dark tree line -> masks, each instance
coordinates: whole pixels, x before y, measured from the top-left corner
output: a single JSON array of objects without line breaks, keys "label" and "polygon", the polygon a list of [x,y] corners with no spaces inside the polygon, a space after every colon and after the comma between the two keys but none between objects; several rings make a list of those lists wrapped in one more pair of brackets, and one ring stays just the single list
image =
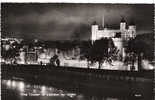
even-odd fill
[{"label": "dark tree line", "polygon": [[14,61],[16,57],[19,56],[19,49],[15,48],[11,48],[7,50],[5,50],[2,46],[1,51],[1,55],[4,60],[6,60],[10,59],[12,63],[13,59]]},{"label": "dark tree line", "polygon": [[103,39],[97,40],[95,41],[91,47],[90,47],[85,56],[87,58],[88,62],[90,61],[92,63],[98,62],[99,66],[97,67],[100,69],[103,62],[106,61],[108,61],[111,65],[113,58],[114,60],[114,55],[116,52],[116,47],[115,47],[113,42],[112,39],[105,38],[101,38]]},{"label": "dark tree line", "polygon": [[[138,64],[138,69],[141,70],[143,69],[141,64],[142,60],[143,59],[152,60],[153,59],[151,53],[150,55],[151,51],[149,44],[148,44],[144,41],[138,39],[140,38],[136,38],[131,40],[128,42],[127,52],[130,53],[132,53],[133,57],[134,55],[133,60],[137,57],[138,59],[137,58]],[[133,62],[134,64],[134,61]]]}]

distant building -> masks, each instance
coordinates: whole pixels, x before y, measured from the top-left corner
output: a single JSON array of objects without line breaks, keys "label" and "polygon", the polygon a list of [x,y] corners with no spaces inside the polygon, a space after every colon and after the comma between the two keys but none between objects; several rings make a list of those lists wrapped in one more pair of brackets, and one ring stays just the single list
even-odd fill
[{"label": "distant building", "polygon": [[125,28],[127,27],[127,24],[124,18],[123,17],[120,23],[120,29],[110,29],[109,30],[108,25],[104,25],[104,20],[101,27],[103,28],[101,29],[99,29],[99,26],[95,21],[91,27],[91,35],[92,33],[91,38],[92,42],[93,41],[97,40],[101,38],[116,38],[117,35],[117,38],[121,38],[126,40],[130,38],[135,38],[136,36],[136,26],[134,22],[131,22],[128,27],[129,28]]},{"label": "distant building", "polygon": [[35,51],[33,52],[27,52],[26,55],[26,63],[29,64],[36,64],[37,62],[38,57],[37,56],[37,52]]},{"label": "distant building", "polygon": [[25,64],[26,62],[26,53],[23,48],[21,50],[20,48],[19,59],[20,59],[19,63],[21,64]]},{"label": "distant building", "polygon": [[123,56],[124,56],[125,52],[124,54],[124,49],[123,42],[125,41],[129,41],[127,40],[132,39],[136,37],[136,26],[134,22],[131,22],[127,28],[127,24],[124,18],[122,18],[120,24],[120,28],[118,29],[112,29],[108,28],[108,25],[104,25],[104,17],[103,19],[101,29],[99,29],[99,24],[98,26],[97,22],[94,22],[91,27],[91,39],[92,43],[97,40],[103,38],[112,38],[113,41],[115,45],[120,52],[118,53]]}]

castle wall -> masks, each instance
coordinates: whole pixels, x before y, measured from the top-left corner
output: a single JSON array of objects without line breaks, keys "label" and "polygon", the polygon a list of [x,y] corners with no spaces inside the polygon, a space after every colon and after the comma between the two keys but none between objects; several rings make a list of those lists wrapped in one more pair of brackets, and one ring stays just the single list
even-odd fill
[{"label": "castle wall", "polygon": [[104,38],[108,38],[115,37],[115,34],[118,32],[120,32],[120,30],[111,30],[105,29],[107,30],[97,30],[96,33],[96,40],[104,37]]},{"label": "castle wall", "polygon": [[124,22],[122,23],[120,23],[120,28],[121,32],[124,32],[126,29],[126,23]]},{"label": "castle wall", "polygon": [[130,27],[129,25],[128,33],[130,38],[135,38],[136,36],[136,26],[132,25]]},{"label": "castle wall", "polygon": [[119,54],[122,55],[123,55],[123,39],[121,38],[112,38],[113,41],[115,46],[116,46],[119,51]]},{"label": "castle wall", "polygon": [[92,30],[91,28],[92,35],[91,36],[91,40],[95,41],[97,36],[98,26],[99,25],[92,25]]}]

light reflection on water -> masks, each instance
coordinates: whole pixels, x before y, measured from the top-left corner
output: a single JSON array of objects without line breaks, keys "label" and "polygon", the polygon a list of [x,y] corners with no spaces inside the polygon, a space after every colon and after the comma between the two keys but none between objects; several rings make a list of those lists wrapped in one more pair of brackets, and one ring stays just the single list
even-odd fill
[{"label": "light reflection on water", "polygon": [[[55,100],[99,100],[95,97],[92,97],[88,99],[85,99],[85,96],[81,94],[70,93],[70,92],[65,91],[43,85],[34,85],[27,83],[23,82],[25,81],[9,80],[2,80],[2,85],[6,86],[6,89],[10,89],[16,92],[18,92],[18,96],[21,98],[18,100],[38,100],[37,97],[39,97],[39,100],[52,100],[50,99]],[[105,98],[101,100],[118,100],[120,99],[114,98],[107,98],[105,99]],[[26,97],[32,97],[31,99],[29,98],[29,99]],[[36,99],[34,98],[35,96],[36,98]],[[2,94],[3,96],[3,93]],[[23,98],[24,97],[26,98]],[[52,98],[53,97],[55,98]]]},{"label": "light reflection on water", "polygon": [[22,81],[8,80],[2,80],[2,85],[5,85],[6,87],[6,89],[10,89],[15,91],[18,92],[19,96],[35,96],[33,97],[37,96],[41,96],[52,97],[57,97],[61,98],[67,96],[65,97],[73,98],[77,95],[74,93],[70,93],[66,91],[60,90],[52,87],[48,87],[43,85],[44,86],[40,85],[33,85],[26,83]]}]

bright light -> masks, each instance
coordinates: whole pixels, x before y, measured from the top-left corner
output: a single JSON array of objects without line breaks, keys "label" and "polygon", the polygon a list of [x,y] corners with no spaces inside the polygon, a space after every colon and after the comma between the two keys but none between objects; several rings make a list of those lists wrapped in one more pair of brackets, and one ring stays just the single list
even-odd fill
[{"label": "bright light", "polygon": [[44,86],[41,87],[41,92],[43,95],[46,94],[46,87]]},{"label": "bright light", "polygon": [[139,94],[135,94],[135,97],[141,97],[143,95]]},{"label": "bright light", "polygon": [[[76,94],[74,93],[69,93],[68,96],[72,98],[76,96]],[[83,98],[83,95],[79,95],[79,98]]]},{"label": "bright light", "polygon": [[14,81],[12,81],[12,87],[16,87],[16,82]]},{"label": "bright light", "polygon": [[24,90],[24,82],[19,82],[19,91],[23,92]]},{"label": "bright light", "polygon": [[10,88],[11,84],[11,80],[8,80],[7,82],[7,86],[9,86]]},{"label": "bright light", "polygon": [[150,64],[148,60],[142,60],[142,65],[144,69],[153,70],[154,68],[154,66]]}]

